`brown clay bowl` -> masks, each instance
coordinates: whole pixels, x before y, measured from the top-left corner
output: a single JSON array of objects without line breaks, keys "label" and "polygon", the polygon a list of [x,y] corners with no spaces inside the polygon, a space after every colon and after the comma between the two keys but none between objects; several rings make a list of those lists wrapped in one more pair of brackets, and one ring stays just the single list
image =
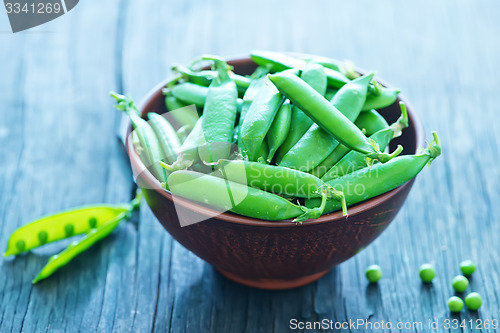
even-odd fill
[{"label": "brown clay bowl", "polygon": [[[335,266],[354,256],[380,235],[394,218],[402,206],[415,180],[411,180],[395,189],[349,208],[349,216],[346,220],[339,211],[299,224],[293,223],[289,220],[279,221],[266,221],[228,213],[224,213],[214,217],[214,211],[191,201],[176,199],[177,211],[174,205],[171,193],[163,189],[150,173],[146,171],[140,175],[145,198],[148,204],[159,221],[172,237],[189,250],[213,266],[222,274],[232,280],[248,286],[266,289],[285,289],[297,287],[310,283],[320,278]],[[406,102],[410,124],[401,137],[391,142],[391,151],[399,144],[404,145],[404,154],[412,154],[425,145],[422,126],[410,105]],[[141,109],[142,113],[153,112],[163,114],[167,111],[161,89],[169,81],[165,81],[152,90],[143,101]],[[229,62],[239,74],[249,74],[257,67],[250,58],[241,58]],[[398,102],[382,110],[381,114],[391,123],[399,117],[400,112]],[[188,214],[192,218],[206,219],[205,221],[187,226],[181,227],[178,214]],[[132,166],[136,170],[144,169],[143,164],[131,148],[131,143],[128,139],[127,144]]]}]

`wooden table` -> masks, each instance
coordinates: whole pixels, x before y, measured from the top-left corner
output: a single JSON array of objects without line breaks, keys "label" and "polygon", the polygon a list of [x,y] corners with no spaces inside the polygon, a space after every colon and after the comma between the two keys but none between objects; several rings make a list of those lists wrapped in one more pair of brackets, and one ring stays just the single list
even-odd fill
[{"label": "wooden table", "polygon": [[[311,285],[288,291],[263,291],[240,286],[220,276],[213,268],[183,248],[164,231],[145,203],[130,223],[123,224],[116,233],[77,258],[51,278],[34,286],[30,282],[50,256],[68,244],[54,244],[15,258],[0,261],[0,332],[91,332],[284,332],[291,331],[290,320],[310,322],[326,319],[338,322],[367,320],[373,324],[391,321],[395,333],[397,322],[422,322],[423,328],[416,327],[402,332],[429,332],[428,321],[439,320],[439,331],[495,332],[491,329],[444,329],[445,319],[500,320],[499,204],[500,200],[499,144],[500,82],[500,3],[496,1],[283,1],[111,1],[83,1],[69,13],[41,27],[13,35],[2,9],[0,25],[0,246],[4,249],[11,231],[37,217],[80,205],[103,202],[118,203],[130,200],[134,187],[128,161],[115,135],[120,115],[112,107],[109,90],[130,93],[138,99],[168,74],[171,63],[186,63],[203,52],[228,56],[242,54],[254,49],[304,52],[352,60],[361,67],[376,70],[384,79],[401,88],[423,120],[429,139],[431,130],[438,130],[443,146],[443,155],[419,176],[405,205],[389,229],[364,251]],[[480,292],[485,302],[480,311],[450,315],[446,301],[453,294],[450,281],[459,271],[458,262],[470,258],[478,264],[469,289]],[[429,261],[437,267],[437,277],[431,286],[421,285],[417,267]],[[364,276],[365,267],[377,262],[385,273],[379,285],[369,285]],[[326,331],[372,331],[366,327],[352,328]]]}]

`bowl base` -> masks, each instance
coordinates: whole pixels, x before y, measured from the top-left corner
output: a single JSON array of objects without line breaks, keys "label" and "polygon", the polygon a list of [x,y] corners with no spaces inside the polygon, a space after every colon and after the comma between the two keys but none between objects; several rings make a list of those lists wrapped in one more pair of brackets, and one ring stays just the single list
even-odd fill
[{"label": "bowl base", "polygon": [[216,268],[217,271],[227,278],[233,281],[250,287],[269,290],[279,290],[290,289],[300,287],[306,285],[315,281],[327,274],[331,270],[327,270],[317,273],[297,278],[283,279],[252,278],[247,278],[222,270]]}]

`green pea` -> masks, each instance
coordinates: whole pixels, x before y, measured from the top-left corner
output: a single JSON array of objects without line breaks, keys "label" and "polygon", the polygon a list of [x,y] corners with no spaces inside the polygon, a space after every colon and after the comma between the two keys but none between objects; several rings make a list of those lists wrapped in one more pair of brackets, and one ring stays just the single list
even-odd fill
[{"label": "green pea", "polygon": [[482,303],[482,299],[479,293],[475,292],[471,292],[473,293],[468,294],[465,299],[465,303],[468,309],[473,310],[473,311],[477,310],[481,307]]},{"label": "green pea", "polygon": [[38,238],[41,245],[45,244],[46,242],[47,244],[48,238],[48,233],[45,231],[40,231],[38,234]]},{"label": "green pea", "polygon": [[422,281],[428,283],[432,282],[436,274],[435,269],[431,264],[422,264],[424,265],[420,266],[419,274]]},{"label": "green pea", "polygon": [[382,275],[382,271],[379,265],[370,265],[366,270],[365,274],[368,280],[372,283],[376,283],[381,279]]},{"label": "green pea", "polygon": [[465,260],[460,263],[460,269],[464,275],[465,275],[469,276],[473,274],[476,268],[476,267],[473,261],[469,260]]},{"label": "green pea", "polygon": [[469,280],[464,276],[460,275],[458,275],[454,277],[452,281],[452,285],[453,289],[457,292],[464,292],[467,288],[469,284]]},{"label": "green pea", "polygon": [[25,252],[26,248],[26,244],[24,240],[18,240],[16,243],[16,247],[18,251],[18,253],[20,253]]},{"label": "green pea", "polygon": [[96,228],[97,224],[97,219],[94,217],[90,217],[88,223],[89,221],[89,226],[92,228]]},{"label": "green pea", "polygon": [[453,296],[449,298],[448,303],[448,308],[449,308],[451,312],[457,313],[461,311],[462,310],[464,306],[464,302],[460,298],[456,296]]},{"label": "green pea", "polygon": [[64,230],[67,237],[69,237],[73,235],[74,233],[74,226],[71,224],[67,224],[64,226]]}]

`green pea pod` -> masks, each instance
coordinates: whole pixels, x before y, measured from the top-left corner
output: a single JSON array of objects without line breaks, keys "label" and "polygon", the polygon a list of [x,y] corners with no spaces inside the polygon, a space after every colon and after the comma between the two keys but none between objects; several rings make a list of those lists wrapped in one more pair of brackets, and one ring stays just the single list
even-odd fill
[{"label": "green pea pod", "polygon": [[202,128],[202,116],[198,120],[186,139],[180,147],[178,157],[176,161],[171,166],[164,164],[160,163],[163,167],[170,171],[180,169],[184,169],[192,165],[200,160],[198,149],[202,135],[203,135]]},{"label": "green pea pod", "polygon": [[180,74],[183,79],[194,84],[207,87],[211,84],[212,80],[218,75],[214,71],[210,70],[205,70],[195,71],[183,65],[176,65],[172,67],[172,71]]},{"label": "green pea pod", "polygon": [[[239,153],[245,158],[247,158],[246,153],[243,147],[241,140],[241,131],[242,125],[248,110],[263,84],[265,80],[265,77],[258,77],[253,80],[248,88],[245,93],[242,100],[240,113],[238,121],[238,124],[235,129],[235,140],[234,140],[237,144],[239,149]],[[259,67],[254,74],[257,76],[263,69]]]},{"label": "green pea pod", "polygon": [[[333,198],[342,202],[344,199],[343,194],[326,185],[323,181],[313,175],[292,169],[269,165],[265,165],[258,163],[239,160],[220,160],[219,164],[221,172],[224,178],[228,180],[260,189],[269,192],[285,196],[305,198]],[[347,215],[346,210],[343,215]]]},{"label": "green pea pod", "polygon": [[389,126],[387,122],[384,117],[379,114],[376,110],[372,110],[366,111],[361,112],[355,122],[355,125],[362,130],[364,130],[365,136],[370,136],[376,132],[380,130]]},{"label": "green pea pod", "polygon": [[202,86],[189,82],[185,82],[174,86],[171,88],[164,90],[164,92],[171,95],[184,103],[189,105],[193,104],[200,108],[204,107],[206,99],[208,92],[208,87]]},{"label": "green pea pod", "polygon": [[317,176],[315,177],[321,178],[329,170],[342,158],[351,151],[351,150],[342,144],[338,144],[329,156],[323,160],[320,164],[310,171],[311,174]]},{"label": "green pea pod", "polygon": [[17,255],[46,244],[88,232],[92,229],[101,226],[106,222],[128,211],[127,205],[95,205],[77,208],[41,218],[30,223],[16,230],[10,237],[8,241],[7,249],[4,256]]},{"label": "green pea pod", "polygon": [[[203,86],[209,86],[213,80],[213,79],[217,77],[217,72],[210,70],[194,71],[187,67],[181,65],[177,65],[172,68],[173,72],[178,72],[184,79],[196,84]],[[230,72],[229,76],[235,83],[237,87],[239,95],[243,96],[246,90],[249,86],[251,82],[250,78]]]},{"label": "green pea pod", "polygon": [[148,122],[143,119],[139,116],[139,112],[132,99],[111,91],[110,95],[117,100],[116,108],[126,113],[129,117],[132,123],[134,130],[143,149],[137,152],[143,162],[148,169],[160,182],[164,182],[167,177],[167,173],[158,163],[163,160],[164,156],[157,138],[154,131],[148,123]]},{"label": "green pea pod", "polygon": [[397,99],[400,90],[392,88],[385,88],[385,86],[379,94],[373,94],[368,96],[362,109],[364,111],[368,111],[372,109],[380,109],[392,105]]},{"label": "green pea pod", "polygon": [[228,71],[229,68],[226,62],[218,58],[205,56],[203,59],[214,61],[218,75],[212,82],[209,89],[204,109],[202,121],[202,131],[205,144],[199,145],[199,151],[200,157],[206,164],[215,163],[220,159],[226,158],[230,156],[231,145],[237,112],[237,89],[235,83],[229,78]]},{"label": "green pea pod", "polygon": [[[278,164],[285,155],[300,139],[314,123],[312,119],[296,106],[292,105],[292,110],[290,126],[288,135],[276,153],[276,161]],[[323,95],[325,94],[327,86],[326,75],[322,66],[315,64],[307,64],[300,76],[303,80],[319,93]]]},{"label": "green pea pod", "polygon": [[331,100],[339,90],[340,89],[328,89],[326,93],[325,92],[325,97],[327,100]]},{"label": "green pea pod", "polygon": [[264,83],[266,78],[265,77],[261,77],[254,80],[253,80],[242,99],[242,104],[239,121],[238,126],[239,124],[240,128],[246,115],[254,99],[255,99]]},{"label": "green pea pod", "polygon": [[156,134],[165,157],[165,162],[172,163],[177,159],[180,147],[180,141],[177,133],[166,118],[156,113],[148,113],[149,122]]},{"label": "green pea pod", "polygon": [[185,125],[181,127],[180,127],[176,132],[178,139],[181,144],[185,141],[187,137],[192,130],[193,126],[189,125]]},{"label": "green pea pod", "polygon": [[274,85],[267,79],[266,79],[250,107],[244,119],[241,129],[241,142],[244,154],[252,161],[256,161],[263,141],[282,102],[283,98]]},{"label": "green pea pod", "polygon": [[[308,62],[302,59],[295,58],[282,53],[267,51],[252,51],[250,55],[253,61],[259,65],[269,67],[272,71],[279,72],[291,68],[296,68],[300,70],[304,70]],[[333,70],[329,68],[325,68],[325,73],[329,84],[335,88],[340,88],[351,80],[346,77],[337,71]]]},{"label": "green pea pod", "polygon": [[32,281],[33,284],[49,277],[56,271],[70,262],[76,256],[86,250],[94,244],[109,235],[119,224],[122,220],[126,218],[127,213],[123,213],[98,228],[92,230],[79,241],[76,241],[69,244],[67,248],[58,254],[50,257],[46,265]]},{"label": "green pea pod", "polygon": [[[317,166],[330,155],[339,143],[331,134],[315,123],[294,146],[284,155],[279,164],[281,166],[298,169],[304,171],[309,171]],[[344,116],[346,120],[352,123],[358,116],[366,98],[367,90],[369,84],[374,74],[370,74],[354,80],[343,86],[333,98],[331,102],[334,107]]]},{"label": "green pea pod", "polygon": [[269,155],[269,146],[266,140],[265,139],[262,143],[258,156],[257,161],[258,161],[265,164],[269,163],[267,160],[267,159]]},{"label": "green pea pod", "polygon": [[178,127],[188,126],[193,127],[199,117],[196,112],[191,112],[187,109],[182,109],[187,106],[187,105],[182,102],[173,96],[168,94],[165,98],[165,103],[167,110],[171,113],[169,113],[180,126]]},{"label": "green pea pod", "polygon": [[[367,166],[365,156],[355,151],[350,151],[324,175],[321,179],[326,182],[332,179],[337,178],[363,168]],[[400,136],[404,128],[408,127],[408,117],[406,107],[402,101],[400,104],[402,114],[400,118],[394,123],[392,125],[378,131],[369,137],[378,144],[381,150],[384,150],[389,144],[392,139]]]},{"label": "green pea pod", "polygon": [[274,155],[278,149],[282,144],[286,138],[289,132],[291,119],[291,106],[290,102],[287,98],[279,109],[268,132],[266,137],[269,148],[269,155],[266,157],[268,162],[270,163]]},{"label": "green pea pod", "polygon": [[32,282],[34,284],[51,276],[56,271],[67,264],[75,257],[86,250],[95,243],[109,235],[119,224],[123,220],[129,217],[132,211],[140,206],[141,196],[139,193],[138,196],[127,205],[125,210],[117,215],[111,217],[102,224],[92,228],[82,239],[70,243],[65,250],[56,255],[51,256],[48,261],[48,262]]},{"label": "green pea pod", "polygon": [[[393,158],[396,154],[389,154],[381,153],[374,143],[369,141],[359,128],[358,128],[333,105],[301,79],[292,75],[278,73],[269,76],[271,81],[275,84],[278,90],[298,106],[326,131],[332,135],[340,142],[351,149],[363,153],[369,158],[386,162]],[[403,148],[398,146],[397,153],[399,153]]]},{"label": "green pea pod", "polygon": [[325,95],[327,88],[327,79],[324,67],[318,64],[312,63],[307,63],[304,68],[300,75],[302,79],[321,95]]},{"label": "green pea pod", "polygon": [[319,56],[310,55],[306,55],[302,57],[300,57],[300,58],[307,61],[316,63],[322,65],[323,67],[331,69],[342,73],[343,71],[343,67],[344,65],[342,61],[325,57]]},{"label": "green pea pod", "polygon": [[[209,89],[208,87],[200,86],[189,82],[185,82],[174,86],[170,88],[166,88],[162,91],[168,96],[170,94],[175,97],[182,102],[189,105],[192,104],[199,108],[204,108]],[[237,109],[241,110],[242,105],[242,101],[239,97],[237,100]]]},{"label": "green pea pod", "polygon": [[168,177],[168,184],[172,194],[181,197],[208,205],[216,209],[224,211],[230,211],[234,213],[254,218],[269,220],[281,220],[295,218],[294,221],[301,222],[311,218],[318,218],[321,214],[323,210],[323,206],[312,208],[306,208],[302,206],[295,205],[286,199],[271,193],[216,177],[192,171],[183,170],[174,172]]},{"label": "green pea pod", "polygon": [[[376,115],[366,111],[361,112],[357,119],[356,118],[355,124],[361,129],[365,131],[365,135],[370,136],[376,132],[385,128],[389,127],[389,126],[383,117],[374,110],[371,110],[376,113]],[[341,144],[340,143],[332,152],[329,156],[322,161],[318,166],[311,170],[311,174],[315,175],[315,176],[320,178],[324,176],[327,171],[329,170],[348,153],[352,150]],[[361,121],[360,118],[364,118]]]},{"label": "green pea pod", "polygon": [[[376,163],[370,168],[366,167],[338,178],[331,180],[327,184],[344,193],[348,206],[350,206],[392,190],[417,176],[420,171],[440,154],[441,150],[437,134],[433,132],[434,139],[426,150],[420,154],[399,156],[386,163]],[[324,213],[332,212],[341,208],[337,201],[328,200],[326,206]],[[305,201],[306,207],[314,207],[321,201],[314,198]]]}]

